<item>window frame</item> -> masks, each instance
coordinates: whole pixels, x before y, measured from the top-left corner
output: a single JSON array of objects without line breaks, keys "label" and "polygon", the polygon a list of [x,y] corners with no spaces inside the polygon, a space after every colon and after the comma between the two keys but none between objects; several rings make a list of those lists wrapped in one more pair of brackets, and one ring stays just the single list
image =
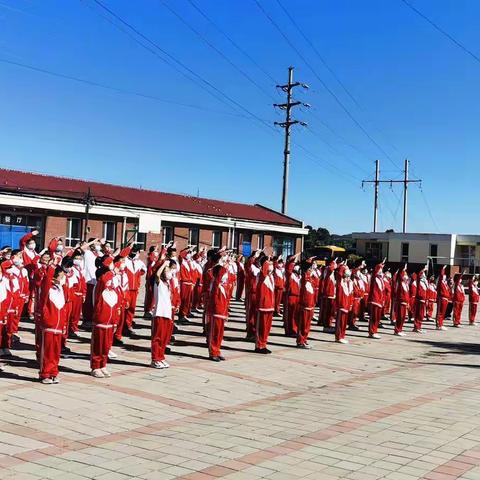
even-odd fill
[{"label": "window frame", "polygon": [[[175,239],[175,227],[170,225],[164,225],[162,228],[162,246],[166,246],[169,242],[170,241],[174,241]],[[166,235],[166,232],[171,232],[171,237]]]},{"label": "window frame", "polygon": [[[401,242],[401,263],[408,263],[409,261],[409,247],[410,243],[408,242]],[[404,247],[407,247],[407,252],[405,255],[404,251]]]},{"label": "window frame", "polygon": [[[107,243],[111,245],[113,250],[115,250],[117,242],[117,222],[113,221],[104,221],[102,230],[103,232],[103,237]],[[108,238],[108,233],[107,235],[109,225],[113,225],[113,238]]]},{"label": "window frame", "polygon": [[[200,241],[200,229],[197,227],[190,227],[189,230],[188,243],[190,246],[194,246],[198,248]],[[196,237],[197,235],[196,242],[193,242],[193,232],[196,232]]]},{"label": "window frame", "polygon": [[[216,230],[212,231],[212,239],[211,244],[212,248],[221,248],[222,244],[222,233],[224,233],[220,230]],[[219,235],[218,241],[218,245],[215,241],[215,235]]]},{"label": "window frame", "polygon": [[[82,236],[83,222],[81,218],[69,217],[67,220],[67,225],[65,239],[65,247],[74,247],[78,243],[82,241]],[[78,237],[72,237],[72,226],[74,221],[78,222]]]}]

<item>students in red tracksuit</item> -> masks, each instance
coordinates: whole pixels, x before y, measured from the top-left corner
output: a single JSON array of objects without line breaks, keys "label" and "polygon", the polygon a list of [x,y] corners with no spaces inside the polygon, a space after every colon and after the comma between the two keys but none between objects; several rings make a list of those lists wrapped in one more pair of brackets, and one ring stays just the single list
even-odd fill
[{"label": "students in red tracksuit", "polygon": [[395,319],[395,324],[394,335],[403,336],[407,335],[403,331],[403,327],[407,316],[410,303],[410,290],[409,279],[407,271],[407,265],[405,265],[403,269],[397,272],[395,286],[395,306],[396,310]]},{"label": "students in red tracksuit", "polygon": [[465,292],[462,281],[463,275],[460,273],[456,273],[454,277],[453,305],[453,326],[457,328],[461,328],[461,316],[465,299]]},{"label": "students in red tracksuit", "polygon": [[297,312],[297,348],[310,349],[311,347],[308,342],[308,338],[310,333],[314,310],[318,297],[318,293],[315,289],[313,278],[313,265],[314,259],[312,258],[303,262],[300,267],[302,272],[301,276],[300,289]]},{"label": "students in red tracksuit", "polygon": [[416,309],[416,305],[417,285],[417,275],[416,273],[412,273],[410,281],[409,289],[410,297],[410,302],[408,315],[410,319],[414,318]]},{"label": "students in red tracksuit", "polygon": [[[203,267],[206,262],[206,249],[202,247],[202,249],[192,257],[193,276],[192,274],[194,286],[193,285],[192,304],[192,312],[199,313],[203,306],[202,291],[203,293]],[[235,271],[235,277],[236,275],[236,269]]]},{"label": "students in red tracksuit", "polygon": [[88,247],[85,251],[83,261],[84,261],[83,270],[87,288],[85,300],[82,307],[82,328],[89,329],[92,323],[94,302],[94,292],[96,281],[96,272],[97,268],[96,263],[98,259],[102,257],[102,247],[99,241],[94,238],[90,238],[88,242]]},{"label": "students in red tracksuit", "polygon": [[224,325],[228,318],[228,311],[229,305],[227,289],[228,277],[228,263],[223,256],[216,265],[212,269],[212,282],[210,287],[210,291],[206,307],[208,320],[208,335],[207,340],[209,351],[209,356],[210,360],[217,362],[225,360],[221,353],[221,345],[223,340],[224,330]]},{"label": "students in red tracksuit", "polygon": [[182,250],[179,255],[180,267],[179,272],[180,290],[181,300],[179,312],[178,324],[186,324],[190,323],[188,317],[190,315],[194,285],[194,275],[193,266],[191,261],[192,255],[192,247],[189,247]]},{"label": "students in red tracksuit", "polygon": [[21,314],[25,301],[25,286],[23,278],[22,270],[24,270],[22,264],[21,251],[17,250],[13,250],[9,262],[9,267],[4,271],[4,275],[7,277],[10,286],[11,296],[8,312],[7,332],[8,346],[3,356],[10,355],[9,348],[11,348],[13,344],[19,341],[19,338],[17,334]]},{"label": "students in red tracksuit", "polygon": [[375,339],[382,338],[377,333],[382,313],[382,310],[384,306],[385,292],[383,273],[384,262],[376,265],[370,281],[370,288],[368,302],[370,316],[369,321],[369,337]]},{"label": "students in red tracksuit", "polygon": [[174,323],[173,320],[174,311],[172,305],[172,295],[171,282],[173,275],[170,266],[170,262],[163,259],[161,264],[156,266],[156,270],[154,271],[153,302],[151,336],[151,367],[161,369],[169,368],[169,364],[165,359],[165,352],[172,335]]},{"label": "students in red tracksuit", "polygon": [[63,254],[64,246],[63,242],[62,237],[55,237],[49,242],[48,249],[51,255],[52,263],[55,265],[60,265],[63,258]]},{"label": "students in red tracksuit", "polygon": [[91,371],[91,375],[96,378],[103,378],[111,376],[107,368],[108,354],[112,346],[113,340],[114,329],[118,322],[120,311],[119,305],[120,301],[119,293],[113,282],[114,276],[114,263],[112,257],[107,257],[103,260],[102,265],[97,273],[97,281],[95,292],[93,323],[91,342],[91,356],[90,361]]},{"label": "students in red tracksuit", "polygon": [[331,260],[328,265],[325,271],[325,275],[322,282],[323,286],[323,303],[322,314],[323,332],[332,333],[333,325],[336,315],[336,283],[335,272],[337,265],[335,260]]},{"label": "students in red tracksuit", "polygon": [[23,264],[28,273],[29,283],[29,297],[27,305],[27,313],[30,319],[34,319],[34,295],[33,278],[40,256],[36,250],[36,244],[35,237],[39,234],[38,230],[34,230],[28,233],[21,238],[19,243],[23,258]]},{"label": "students in red tracksuit", "polygon": [[347,325],[349,316],[352,309],[354,296],[353,291],[353,283],[351,279],[351,273],[347,266],[342,264],[337,268],[336,275],[337,273],[336,304],[336,314],[335,337],[337,343],[347,344],[348,340],[345,338]]},{"label": "students in red tracksuit", "polygon": [[285,286],[285,269],[283,259],[281,255],[274,260],[274,268],[275,290],[275,316],[282,317],[281,310]]},{"label": "students in red tracksuit", "polygon": [[476,320],[477,310],[480,297],[478,286],[478,276],[474,275],[471,279],[469,283],[469,325],[476,325]]},{"label": "students in red tracksuit", "polygon": [[443,325],[448,305],[451,300],[451,291],[446,274],[446,265],[442,267],[439,275],[437,285],[437,302],[436,325],[436,330],[447,330],[447,328]]},{"label": "students in red tracksuit", "polygon": [[287,259],[285,270],[285,286],[284,297],[283,320],[283,324],[286,336],[291,337],[296,337],[298,332],[298,326],[297,322],[298,318],[298,313],[300,290],[300,284],[301,276],[300,265],[296,264],[299,258],[299,253]]},{"label": "students in red tracksuit", "polygon": [[348,325],[348,329],[354,331],[359,331],[360,329],[357,324],[357,323],[360,318],[362,306],[363,299],[365,294],[364,283],[361,277],[361,272],[357,267],[352,273],[353,278],[352,282],[353,290],[353,299],[352,308],[350,313]]},{"label": "students in red tracksuit", "polygon": [[247,331],[246,339],[249,341],[254,341],[256,333],[257,303],[257,283],[260,270],[259,265],[259,258],[262,250],[256,250],[250,255],[245,264],[245,278],[246,300],[245,304],[246,310],[246,333]]},{"label": "students in red tracksuit", "polygon": [[428,283],[426,273],[426,267],[420,271],[417,278],[418,278],[416,292],[415,310],[414,321],[414,325],[413,332],[418,333],[424,333],[424,330],[422,328],[422,324],[425,317],[426,311],[426,306],[428,291]]},{"label": "students in red tracksuit", "polygon": [[[128,307],[126,311],[124,330],[124,332],[132,338],[136,338],[136,335],[133,330],[135,311],[136,313],[137,300],[141,282],[141,277],[146,273],[147,269],[145,264],[139,257],[139,249],[132,247],[127,247],[120,252],[120,256],[125,256],[125,264],[129,282],[128,303]],[[126,252],[130,250],[128,254]]]},{"label": "students in red tracksuit", "polygon": [[245,284],[245,270],[244,259],[243,255],[238,255],[236,259],[237,269],[237,280],[236,293],[235,297],[237,301],[241,300],[244,292]]},{"label": "students in red tracksuit", "polygon": [[[4,272],[11,266],[11,261],[5,260],[1,263],[0,270],[0,357],[9,356],[10,352],[8,343],[9,339],[8,334],[8,310],[12,302],[12,294],[10,288],[10,282]],[[3,370],[3,365],[0,363],[0,371]]]},{"label": "students in red tracksuit", "polygon": [[73,262],[72,271],[72,275],[70,276],[68,281],[71,289],[71,308],[69,322],[68,321],[69,328],[68,332],[69,338],[78,338],[78,327],[82,311],[83,304],[85,300],[87,291],[86,282],[83,270],[83,252],[79,249],[74,251],[71,257]]},{"label": "students in red tracksuit", "polygon": [[437,293],[434,276],[432,275],[429,279],[428,285],[427,302],[426,316],[427,320],[429,320],[433,319],[434,306],[437,300]]},{"label": "students in red tracksuit", "polygon": [[113,346],[123,346],[124,344],[122,339],[125,326],[126,318],[129,307],[129,277],[126,270],[126,258],[119,254],[119,255],[114,258],[114,284],[119,294],[119,306],[120,312],[117,324],[114,329]]},{"label": "students in red tracksuit", "polygon": [[41,301],[43,306],[41,320],[40,319],[41,334],[39,364],[40,364],[39,377],[42,383],[49,384],[58,383],[59,363],[61,351],[63,333],[66,326],[66,309],[65,292],[63,287],[66,279],[65,274],[61,266],[57,266],[54,272],[51,287],[41,293],[43,297]]},{"label": "students in red tracksuit", "polygon": [[274,308],[274,279],[273,272],[274,268],[270,258],[264,255],[260,260],[260,269],[256,289],[256,303],[257,315],[255,333],[255,353],[268,354],[272,352],[267,348],[268,337],[271,329]]},{"label": "students in red tracksuit", "polygon": [[158,246],[151,246],[148,253],[146,263],[147,270],[145,276],[145,286],[144,309],[144,318],[151,318],[151,311],[153,307],[154,300],[153,296],[154,280],[153,276],[152,271],[158,260],[159,256]]}]

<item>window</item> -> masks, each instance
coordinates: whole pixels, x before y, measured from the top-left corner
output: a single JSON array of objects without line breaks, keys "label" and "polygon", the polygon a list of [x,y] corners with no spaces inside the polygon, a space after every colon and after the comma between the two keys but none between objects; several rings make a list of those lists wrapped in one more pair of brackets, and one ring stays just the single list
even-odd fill
[{"label": "window", "polygon": [[71,218],[67,220],[67,230],[65,240],[65,246],[70,247],[74,246],[81,241],[82,231],[82,219]]},{"label": "window", "polygon": [[401,246],[401,262],[404,263],[408,263],[409,253],[409,243],[402,243]]},{"label": "window", "polygon": [[133,244],[137,246],[141,250],[145,250],[146,248],[146,233],[142,233],[138,232],[135,228],[135,230],[127,230],[126,233],[125,238],[126,236],[125,244],[127,244],[133,242]]},{"label": "window", "polygon": [[198,247],[199,243],[199,229],[197,228],[191,228],[189,231],[189,245]]},{"label": "window", "polygon": [[274,237],[273,242],[273,249],[276,255],[282,255],[285,260],[289,256],[293,255],[295,252],[295,239],[291,237]]},{"label": "window", "polygon": [[222,239],[222,232],[220,231],[213,231],[212,234],[212,248],[219,248],[221,247]]},{"label": "window", "polygon": [[383,254],[382,256],[383,251],[382,244],[378,242],[366,242],[365,247],[365,256],[370,259],[383,259]]},{"label": "window", "polygon": [[437,264],[438,250],[438,245],[436,244],[430,244],[430,256],[433,264]]},{"label": "window", "polygon": [[233,248],[237,253],[239,250],[239,246],[240,232],[236,231],[235,231],[233,239]]},{"label": "window", "polygon": [[117,226],[116,222],[103,222],[103,238],[105,238],[106,242],[110,244],[113,249],[115,249],[116,244],[116,240]]},{"label": "window", "polygon": [[258,234],[258,249],[262,250],[264,247],[264,234]]},{"label": "window", "polygon": [[162,230],[162,233],[163,245],[165,245],[172,241],[173,243],[174,239],[174,227],[170,226],[164,226]]}]

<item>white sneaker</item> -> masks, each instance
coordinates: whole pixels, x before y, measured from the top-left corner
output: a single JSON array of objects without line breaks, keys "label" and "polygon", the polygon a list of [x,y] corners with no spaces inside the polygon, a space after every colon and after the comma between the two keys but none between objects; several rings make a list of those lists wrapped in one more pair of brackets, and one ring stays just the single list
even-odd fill
[{"label": "white sneaker", "polygon": [[462,328],[462,325],[461,324],[457,324],[452,326],[455,328]]},{"label": "white sneaker", "polygon": [[442,331],[448,331],[448,328],[444,326],[440,326],[442,327],[438,327],[435,329]]},{"label": "white sneaker", "polygon": [[159,369],[163,369],[167,368],[163,363],[162,361],[152,361],[150,366],[153,368]]},{"label": "white sneaker", "polygon": [[114,359],[118,358],[118,356],[113,350],[109,350],[108,354],[108,358],[110,359]]},{"label": "white sneaker", "polygon": [[0,372],[4,371],[6,365],[2,363],[0,363]]},{"label": "white sneaker", "polygon": [[406,336],[406,333],[402,331],[398,332],[393,333],[395,334],[395,335],[403,337]]},{"label": "white sneaker", "polygon": [[164,366],[164,368],[169,368],[170,366],[170,364],[165,360],[161,361],[161,362]]},{"label": "white sneaker", "polygon": [[52,383],[54,384],[58,384],[59,382],[58,377],[53,377],[52,379]]},{"label": "white sneaker", "polygon": [[381,339],[381,336],[379,334],[375,333],[371,335],[369,335],[369,338],[376,339]]},{"label": "white sneaker", "polygon": [[44,384],[53,384],[53,382],[52,378],[45,378],[41,380],[41,383]]},{"label": "white sneaker", "polygon": [[478,325],[475,321],[474,323],[469,323],[469,326],[476,327]]},{"label": "white sneaker", "polygon": [[106,367],[100,369],[103,374],[105,378],[111,377],[111,375],[109,371],[108,371]]},{"label": "white sneaker", "polygon": [[91,371],[91,375],[96,378],[105,378],[105,376],[101,370],[102,369],[95,369]]},{"label": "white sneaker", "polygon": [[350,342],[347,339],[343,338],[336,341],[338,342],[336,343],[347,344]]}]

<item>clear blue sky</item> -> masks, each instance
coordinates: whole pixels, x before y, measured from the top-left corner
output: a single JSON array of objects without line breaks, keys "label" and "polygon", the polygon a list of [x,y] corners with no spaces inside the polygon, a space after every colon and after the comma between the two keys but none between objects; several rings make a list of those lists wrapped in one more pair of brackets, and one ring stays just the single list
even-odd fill
[{"label": "clear blue sky", "polygon": [[[312,105],[311,112],[297,110],[296,116],[308,122],[310,128],[294,127],[294,140],[315,154],[314,160],[296,145],[292,145],[289,214],[315,226],[323,226],[337,233],[371,230],[372,188],[360,189],[361,178],[372,178],[375,158],[381,159],[382,178],[401,178],[402,173],[385,155],[401,166],[405,157],[411,159],[414,175],[424,178],[423,191],[432,210],[432,221],[418,187],[410,187],[409,231],[478,233],[477,217],[478,155],[480,148],[480,65],[398,0],[315,0],[281,1],[358,103],[354,103],[286,17],[276,0],[259,1],[332,91],[382,148],[383,153],[362,133],[260,11],[254,0],[193,0],[196,4],[278,82],[285,83],[288,65],[295,65],[295,78],[311,85],[307,92],[298,91],[298,98]],[[105,19],[108,15],[90,0],[0,0],[0,59],[15,61],[168,100],[202,106],[206,111],[118,93],[0,63],[0,166],[44,172],[196,195],[265,205],[280,208],[283,138],[248,117],[246,113],[226,105],[171,68]],[[282,120],[273,110],[270,98],[195,35],[158,1],[103,0],[106,5],[175,57],[267,123]],[[475,0],[410,0],[413,4],[467,46],[480,55],[480,3]],[[271,79],[216,31],[186,0],[164,0],[277,101],[282,101]],[[385,185],[381,190],[380,229],[401,228],[400,186],[393,192]]]}]

